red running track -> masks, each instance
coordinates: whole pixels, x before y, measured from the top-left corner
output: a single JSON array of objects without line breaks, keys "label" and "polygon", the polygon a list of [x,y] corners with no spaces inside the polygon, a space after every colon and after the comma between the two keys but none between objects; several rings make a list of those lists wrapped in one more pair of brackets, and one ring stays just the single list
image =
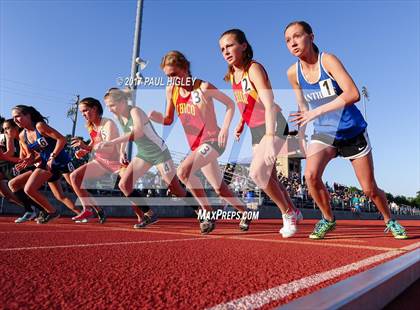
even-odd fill
[{"label": "red running track", "polygon": [[34,223],[14,224],[12,218],[0,217],[0,224],[0,303],[4,309],[77,308],[198,309],[209,308],[224,309],[241,307],[270,309],[325,287],[420,247],[420,221],[400,221],[406,228],[411,238],[407,240],[394,240],[390,234],[385,235],[383,221],[338,221],[336,230],[323,240],[311,240],[307,237],[313,228],[315,220],[304,220],[296,236],[289,239],[282,239],[278,233],[280,226],[279,220],[260,220],[252,224],[250,232],[239,232],[237,221],[221,221],[211,235],[203,236],[198,233],[198,223],[193,219],[162,219],[156,224],[144,230],[132,230],[133,220],[111,219],[104,225],[96,223],[76,224],[67,219],[61,219],[45,225],[38,225]]}]

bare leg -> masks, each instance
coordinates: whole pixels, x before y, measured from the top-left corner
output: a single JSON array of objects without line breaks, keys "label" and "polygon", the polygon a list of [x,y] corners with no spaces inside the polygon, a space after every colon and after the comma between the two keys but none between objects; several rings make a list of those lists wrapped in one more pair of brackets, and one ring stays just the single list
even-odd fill
[{"label": "bare leg", "polygon": [[[289,209],[296,210],[287,192],[277,178],[275,166],[267,166],[264,159],[265,148],[268,141],[267,137],[264,137],[259,144],[254,146],[253,153],[253,159],[250,168],[250,176],[260,189],[261,188],[278,207],[283,214],[287,213]],[[277,137],[274,137],[274,142],[276,153],[279,153],[285,141]]]},{"label": "bare leg", "polygon": [[[77,216],[80,212],[75,206],[72,200],[63,193],[62,187],[60,183],[60,180],[58,180],[54,182],[49,182],[48,184],[55,198],[62,203],[68,208],[73,211]],[[65,174],[68,178],[69,178],[69,174]]]},{"label": "bare leg", "polygon": [[351,161],[357,177],[362,188],[366,196],[368,196],[375,204],[379,211],[382,215],[386,224],[391,218],[390,210],[389,210],[387,201],[385,193],[377,186],[374,175],[374,168],[372,154],[371,152],[365,156]]},{"label": "bare leg", "polygon": [[39,192],[40,187],[45,184],[52,175],[50,171],[45,170],[37,168],[32,173],[28,179],[26,184],[24,188],[25,193],[41,206],[49,213],[53,213],[57,210],[53,207],[45,196]]},{"label": "bare leg", "polygon": [[184,160],[178,168],[177,174],[179,178],[187,187],[191,192],[198,202],[203,209],[207,211],[212,211],[212,208],[206,196],[206,193],[200,180],[195,174],[198,170],[215,160],[219,157],[219,153],[213,148],[207,144],[203,144],[190,154]]},{"label": "bare leg", "polygon": [[172,160],[169,160],[165,162],[157,165],[156,166],[161,176],[163,181],[167,184],[170,190],[175,196],[180,197],[186,197],[187,195],[187,191],[181,186],[180,181],[176,174],[176,168]]},{"label": "bare leg", "polygon": [[70,183],[74,191],[78,197],[84,209],[89,208],[96,208],[97,204],[95,200],[91,197],[88,191],[83,188],[83,180],[97,179],[110,172],[103,167],[97,162],[94,160],[80,167],[74,171],[70,175]]},{"label": "bare leg", "polygon": [[240,199],[236,197],[224,181],[218,163],[216,159],[209,163],[205,166],[201,168],[201,170],[211,185],[215,190],[218,196],[222,198],[236,209],[241,212],[247,211],[244,203]]},{"label": "bare leg", "polygon": [[[137,157],[130,162],[130,163],[123,174],[122,173],[121,179],[118,185],[120,189],[126,197],[129,197],[133,191],[134,187],[134,183],[148,171],[152,166],[151,164]],[[138,218],[140,217],[143,218],[143,212],[137,208],[137,203],[135,207],[133,204],[133,208]]]},{"label": "bare leg", "polygon": [[332,221],[334,217],[330,205],[330,197],[327,189],[322,181],[322,175],[327,165],[336,155],[336,150],[334,147],[328,146],[318,143],[311,143],[308,148],[305,175],[305,179],[308,186],[309,192],[312,197],[320,209],[324,218],[329,221]]},{"label": "bare leg", "polygon": [[[4,197],[5,198],[9,201],[11,202],[22,206],[22,202],[18,199],[10,189],[8,185],[8,183],[6,179],[1,180],[0,178],[0,196]],[[0,177],[1,179],[1,175]]]},{"label": "bare leg", "polygon": [[28,180],[32,173],[32,171],[28,171],[26,172],[21,174],[17,176],[8,182],[8,186],[12,192],[16,192],[21,189],[23,189]]}]

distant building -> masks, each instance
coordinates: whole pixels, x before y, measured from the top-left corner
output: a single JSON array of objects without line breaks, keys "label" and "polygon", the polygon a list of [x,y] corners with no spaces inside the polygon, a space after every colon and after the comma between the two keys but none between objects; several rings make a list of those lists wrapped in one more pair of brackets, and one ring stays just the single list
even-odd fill
[{"label": "distant building", "polygon": [[281,174],[286,177],[291,176],[293,172],[296,172],[301,179],[302,175],[302,169],[301,160],[305,158],[300,150],[298,140],[296,136],[288,136],[286,145],[287,149],[282,150],[278,156],[276,164],[277,174]]}]

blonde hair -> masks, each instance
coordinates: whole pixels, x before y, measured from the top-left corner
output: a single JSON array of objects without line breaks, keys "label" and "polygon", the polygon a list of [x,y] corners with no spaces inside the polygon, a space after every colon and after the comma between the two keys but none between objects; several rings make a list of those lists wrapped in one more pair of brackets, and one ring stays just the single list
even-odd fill
[{"label": "blonde hair", "polygon": [[105,99],[109,99],[114,102],[118,102],[123,101],[126,103],[127,103],[129,102],[127,101],[132,99],[132,91],[129,89],[124,89],[122,90],[118,88],[111,88],[105,93],[104,98]]},{"label": "blonde hair", "polygon": [[163,57],[160,66],[162,70],[166,65],[172,65],[186,70],[187,71],[189,76],[191,76],[190,67],[190,63],[187,59],[181,52],[175,50],[171,51],[170,51]]}]

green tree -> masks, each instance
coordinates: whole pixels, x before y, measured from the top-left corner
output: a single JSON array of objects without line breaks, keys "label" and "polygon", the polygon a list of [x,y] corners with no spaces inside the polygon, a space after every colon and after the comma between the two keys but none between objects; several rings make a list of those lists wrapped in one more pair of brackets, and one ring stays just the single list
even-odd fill
[{"label": "green tree", "polygon": [[416,191],[418,192],[415,194],[417,194],[416,197],[413,198],[412,201],[415,206],[420,207],[420,191]]},{"label": "green tree", "polygon": [[395,202],[400,205],[402,204],[406,205],[410,205],[410,201],[404,196],[403,195],[399,195],[395,197]]},{"label": "green tree", "polygon": [[356,193],[360,191],[357,187],[351,186],[349,187],[348,188],[349,192],[352,193]]},{"label": "green tree", "polygon": [[395,200],[394,196],[390,193],[386,193],[386,197],[389,202],[393,202]]}]

